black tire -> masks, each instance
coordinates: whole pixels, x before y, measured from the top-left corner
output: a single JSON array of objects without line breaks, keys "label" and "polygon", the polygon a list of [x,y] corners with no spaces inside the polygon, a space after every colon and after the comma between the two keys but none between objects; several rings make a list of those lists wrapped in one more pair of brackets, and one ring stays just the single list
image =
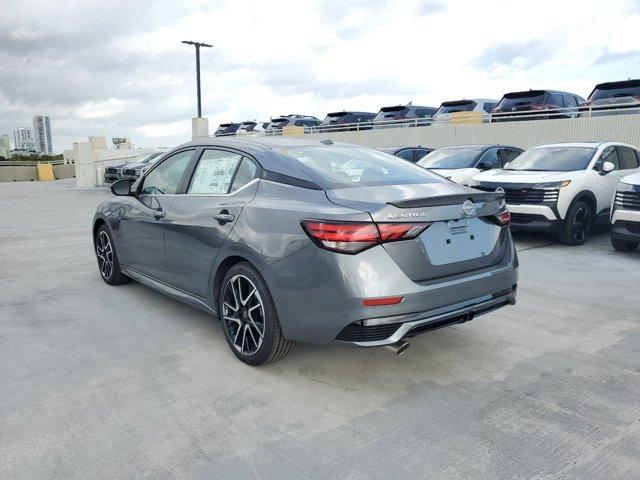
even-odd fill
[{"label": "black tire", "polygon": [[583,244],[589,235],[594,224],[594,213],[589,204],[580,199],[572,204],[562,225],[559,235],[560,242],[564,244],[574,246]]},{"label": "black tire", "polygon": [[130,278],[123,274],[120,269],[113,239],[107,227],[103,224],[97,229],[94,240],[94,245],[100,274],[102,279],[109,285],[121,285],[129,282]]},{"label": "black tire", "polygon": [[626,240],[611,236],[611,243],[613,247],[616,251],[625,252],[630,252],[635,251],[638,247],[640,243],[632,241]]},{"label": "black tire", "polygon": [[237,358],[246,363],[253,366],[264,365],[284,358],[290,351],[294,342],[284,338],[280,325],[276,309],[268,287],[259,272],[249,262],[241,262],[230,268],[223,278],[218,303],[218,314],[228,345]]}]

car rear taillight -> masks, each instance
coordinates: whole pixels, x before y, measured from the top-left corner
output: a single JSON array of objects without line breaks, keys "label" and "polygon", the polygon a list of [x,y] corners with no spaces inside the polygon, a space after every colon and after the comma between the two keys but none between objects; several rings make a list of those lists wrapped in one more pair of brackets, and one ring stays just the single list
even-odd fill
[{"label": "car rear taillight", "polygon": [[422,233],[432,223],[384,223],[362,222],[341,222],[310,219],[301,222],[303,228],[315,244],[324,249],[341,253],[355,254],[376,245],[393,241],[413,239]]},{"label": "car rear taillight", "polygon": [[511,220],[511,216],[509,210],[504,210],[506,211],[501,212],[495,216],[501,226],[506,226],[510,224]]}]

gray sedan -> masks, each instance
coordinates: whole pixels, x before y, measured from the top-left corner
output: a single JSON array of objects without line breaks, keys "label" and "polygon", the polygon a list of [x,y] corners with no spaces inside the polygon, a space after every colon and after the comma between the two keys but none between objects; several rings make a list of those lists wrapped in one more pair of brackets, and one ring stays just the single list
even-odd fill
[{"label": "gray sedan", "polygon": [[192,141],[169,152],[135,183],[124,180],[114,183],[111,191],[118,196],[100,204],[93,222],[93,236],[100,274],[107,284],[118,285],[132,279],[217,316],[233,354],[250,365],[260,365],[285,357],[294,341],[367,347],[385,346],[399,354],[409,346],[405,339],[444,326],[465,322],[483,313],[515,303],[518,263],[509,228],[510,217],[500,193],[478,191],[452,183],[415,165],[382,152],[346,144],[281,137],[219,137]]}]

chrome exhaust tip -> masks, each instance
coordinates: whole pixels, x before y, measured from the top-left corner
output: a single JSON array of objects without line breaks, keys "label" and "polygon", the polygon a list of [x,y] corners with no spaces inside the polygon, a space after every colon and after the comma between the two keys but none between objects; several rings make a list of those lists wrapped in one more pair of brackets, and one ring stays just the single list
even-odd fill
[{"label": "chrome exhaust tip", "polygon": [[384,346],[383,348],[386,349],[399,356],[403,354],[409,348],[410,344],[410,343],[401,340],[396,343],[391,345]]}]

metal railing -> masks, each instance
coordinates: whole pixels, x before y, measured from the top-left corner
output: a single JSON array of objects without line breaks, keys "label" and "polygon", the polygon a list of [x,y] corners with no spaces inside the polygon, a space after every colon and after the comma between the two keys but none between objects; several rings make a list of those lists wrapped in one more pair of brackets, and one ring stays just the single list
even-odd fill
[{"label": "metal railing", "polygon": [[[632,114],[640,114],[640,102],[630,102],[620,104],[541,109],[521,110],[488,113],[483,111],[459,112],[470,115],[467,120],[454,114],[444,119],[436,117],[431,117],[408,119],[388,119],[375,121],[301,127],[295,127],[303,130],[304,134],[309,134],[331,132],[360,131],[394,128],[404,128],[430,126],[435,125],[492,123],[534,120],[542,120],[565,119],[598,116],[608,116]],[[277,130],[248,132],[240,135],[252,135],[279,136],[284,134],[283,129]],[[236,133],[230,133],[217,136],[236,136]]]}]

